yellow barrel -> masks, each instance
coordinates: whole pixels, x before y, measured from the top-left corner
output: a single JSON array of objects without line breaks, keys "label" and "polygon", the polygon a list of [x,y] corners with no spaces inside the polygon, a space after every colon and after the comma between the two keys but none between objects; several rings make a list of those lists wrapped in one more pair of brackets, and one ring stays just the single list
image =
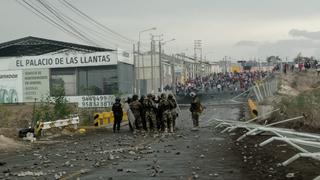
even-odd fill
[{"label": "yellow barrel", "polygon": [[258,111],[256,103],[251,99],[249,97],[248,102],[248,104],[250,112],[252,116],[253,117],[257,117],[258,115]]},{"label": "yellow barrel", "polygon": [[[110,112],[94,113],[94,125],[97,126],[105,126],[111,124],[115,123],[114,122],[114,116],[112,111],[108,111]],[[127,113],[125,111],[123,114],[123,121],[127,121],[128,119]]]}]

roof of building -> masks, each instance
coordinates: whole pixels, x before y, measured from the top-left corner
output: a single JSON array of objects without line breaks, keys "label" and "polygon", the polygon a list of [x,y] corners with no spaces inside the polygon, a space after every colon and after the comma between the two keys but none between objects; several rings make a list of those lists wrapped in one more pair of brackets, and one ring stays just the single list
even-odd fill
[{"label": "roof of building", "polygon": [[21,38],[19,39],[6,42],[0,44],[0,57],[4,57],[25,56],[35,56],[49,53],[54,52],[65,49],[78,51],[85,52],[94,52],[109,51],[113,51],[115,50],[91,46],[77,44],[66,42],[52,40],[41,38],[29,36],[27,37]]}]

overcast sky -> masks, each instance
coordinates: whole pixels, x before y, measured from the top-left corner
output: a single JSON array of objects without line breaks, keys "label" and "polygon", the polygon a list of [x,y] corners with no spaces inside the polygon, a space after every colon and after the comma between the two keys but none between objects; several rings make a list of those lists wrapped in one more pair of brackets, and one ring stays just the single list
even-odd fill
[{"label": "overcast sky", "polygon": [[[144,44],[143,49],[149,49],[150,39],[150,33],[163,34],[166,41],[175,37],[176,40],[165,45],[165,51],[169,53],[179,53],[183,51],[188,54],[193,54],[193,41],[198,39],[203,41],[203,56],[212,59],[221,59],[224,55],[233,58],[264,58],[269,55],[277,55],[292,58],[301,51],[302,55],[320,57],[320,0],[314,0],[215,0],[67,0],[72,4],[95,19],[117,32],[132,39],[137,40],[139,31],[152,27],[157,27],[156,31],[143,33],[141,38]],[[0,42],[8,41],[27,36],[35,36],[84,44],[86,43],[63,32],[25,9],[14,0],[1,0],[0,10],[1,26]],[[98,39],[109,47],[124,46],[125,41],[119,41],[113,35],[107,34],[104,39]],[[58,0],[49,0],[64,13],[72,17],[81,23],[85,21],[60,4]],[[28,2],[36,2],[36,0],[28,0]]]}]

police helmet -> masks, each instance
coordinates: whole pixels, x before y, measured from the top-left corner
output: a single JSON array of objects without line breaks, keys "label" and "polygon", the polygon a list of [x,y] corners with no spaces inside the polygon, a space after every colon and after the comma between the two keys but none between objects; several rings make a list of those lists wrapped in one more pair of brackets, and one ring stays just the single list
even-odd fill
[{"label": "police helmet", "polygon": [[134,101],[138,100],[139,96],[137,95],[133,95],[132,100],[133,101]]}]

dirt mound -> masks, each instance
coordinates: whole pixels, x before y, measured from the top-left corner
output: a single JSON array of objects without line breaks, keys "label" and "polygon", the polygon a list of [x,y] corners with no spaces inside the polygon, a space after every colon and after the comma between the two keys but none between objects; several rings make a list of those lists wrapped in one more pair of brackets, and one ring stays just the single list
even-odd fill
[{"label": "dirt mound", "polygon": [[282,100],[276,104],[283,111],[284,117],[276,118],[275,121],[298,116],[304,115],[306,117],[302,120],[291,123],[287,123],[288,128],[292,128],[301,130],[314,131],[318,131],[320,128],[320,110],[319,112],[320,104],[320,90],[319,86],[320,84],[320,80],[318,76],[312,71],[308,72],[296,72],[281,76],[281,84],[278,96],[278,99]]},{"label": "dirt mound", "polygon": [[31,122],[33,113],[33,105],[29,104],[18,104],[14,105],[8,104],[10,105],[0,105],[0,119],[1,119],[0,123],[0,127],[5,128],[24,128],[28,127],[30,122]]},{"label": "dirt mound", "polygon": [[299,93],[313,89],[315,86],[315,85],[319,83],[319,77],[312,71],[308,72],[297,72],[289,73],[286,75],[282,75],[281,80],[282,80],[281,84],[284,86],[288,86],[292,88],[295,91]]},{"label": "dirt mound", "polygon": [[0,135],[0,151],[4,151],[8,150],[19,149],[23,147],[23,144],[22,144],[18,142],[13,139],[6,137],[2,135]]},{"label": "dirt mound", "polygon": [[19,139],[18,135],[19,129],[17,128],[0,128],[0,136],[1,134],[7,136],[5,137],[11,138],[17,140]]}]

